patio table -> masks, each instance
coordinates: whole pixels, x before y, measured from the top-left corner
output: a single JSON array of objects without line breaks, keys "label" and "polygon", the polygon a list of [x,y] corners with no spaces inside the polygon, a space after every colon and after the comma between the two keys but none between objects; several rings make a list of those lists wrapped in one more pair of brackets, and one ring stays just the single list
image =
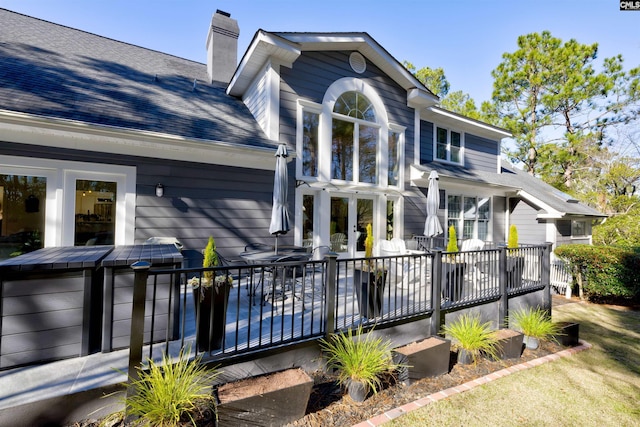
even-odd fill
[{"label": "patio table", "polygon": [[[279,247],[277,254],[274,249],[254,249],[245,251],[239,254],[240,257],[249,263],[254,265],[273,264],[280,259],[286,257],[295,255],[300,256],[306,255],[309,261],[311,259],[312,253],[307,252],[307,248],[294,246],[287,246],[283,247]],[[251,279],[249,295],[253,297],[256,293],[256,289],[260,284],[264,278],[264,272],[272,274],[274,269],[268,266],[258,267],[263,270],[257,283],[253,283],[253,274]],[[274,295],[275,297],[273,289],[269,293],[273,299]]]}]

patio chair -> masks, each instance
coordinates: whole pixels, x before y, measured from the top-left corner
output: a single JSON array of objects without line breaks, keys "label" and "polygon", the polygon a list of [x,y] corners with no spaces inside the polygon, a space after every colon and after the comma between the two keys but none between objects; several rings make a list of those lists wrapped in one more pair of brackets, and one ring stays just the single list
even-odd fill
[{"label": "patio chair", "polygon": [[472,252],[464,257],[470,267],[466,270],[472,275],[472,284],[475,289],[479,287],[483,269],[480,265],[480,258],[478,251],[483,251],[485,244],[484,240],[477,239],[469,239],[463,240],[460,246],[460,252]]},{"label": "patio chair", "polygon": [[428,270],[425,264],[418,260],[403,256],[416,254],[423,255],[427,253],[423,251],[413,250],[407,249],[404,240],[399,238],[394,238],[390,240],[381,240],[378,244],[378,255],[388,257],[397,257],[388,259],[389,273],[390,280],[396,280],[396,285],[405,289],[409,288],[409,283],[419,277],[421,284],[424,284]]},{"label": "patio chair", "polygon": [[330,236],[331,250],[335,252],[344,252],[346,249],[346,235],[343,233],[335,233]]}]

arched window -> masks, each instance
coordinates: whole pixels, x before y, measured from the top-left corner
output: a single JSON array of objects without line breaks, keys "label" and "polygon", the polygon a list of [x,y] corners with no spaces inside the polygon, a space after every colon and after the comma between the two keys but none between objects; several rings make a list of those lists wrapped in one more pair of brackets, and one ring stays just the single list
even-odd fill
[{"label": "arched window", "polygon": [[376,122],[376,115],[372,104],[367,97],[356,91],[348,91],[339,96],[334,105],[332,121],[331,179],[373,184],[378,184],[377,159],[379,144],[380,127]]}]

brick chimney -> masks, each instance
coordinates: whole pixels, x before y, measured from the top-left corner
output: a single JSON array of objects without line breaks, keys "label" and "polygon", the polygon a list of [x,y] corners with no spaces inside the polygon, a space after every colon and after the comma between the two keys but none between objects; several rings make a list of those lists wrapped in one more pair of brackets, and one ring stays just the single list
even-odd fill
[{"label": "brick chimney", "polygon": [[217,9],[212,19],[206,43],[207,53],[207,67],[209,78],[211,82],[221,82],[225,84],[229,83],[237,66],[237,41],[239,34],[239,28],[236,20],[232,19],[230,14]]}]

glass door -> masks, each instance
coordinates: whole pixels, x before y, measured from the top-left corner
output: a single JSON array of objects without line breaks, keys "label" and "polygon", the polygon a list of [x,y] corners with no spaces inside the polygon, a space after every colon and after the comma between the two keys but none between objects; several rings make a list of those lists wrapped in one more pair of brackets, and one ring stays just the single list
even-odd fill
[{"label": "glass door", "polygon": [[366,228],[367,224],[373,224],[374,214],[374,196],[368,197],[350,194],[336,194],[331,197],[330,220],[330,245],[332,250],[340,255],[355,257],[364,256],[364,243],[366,236]]}]

